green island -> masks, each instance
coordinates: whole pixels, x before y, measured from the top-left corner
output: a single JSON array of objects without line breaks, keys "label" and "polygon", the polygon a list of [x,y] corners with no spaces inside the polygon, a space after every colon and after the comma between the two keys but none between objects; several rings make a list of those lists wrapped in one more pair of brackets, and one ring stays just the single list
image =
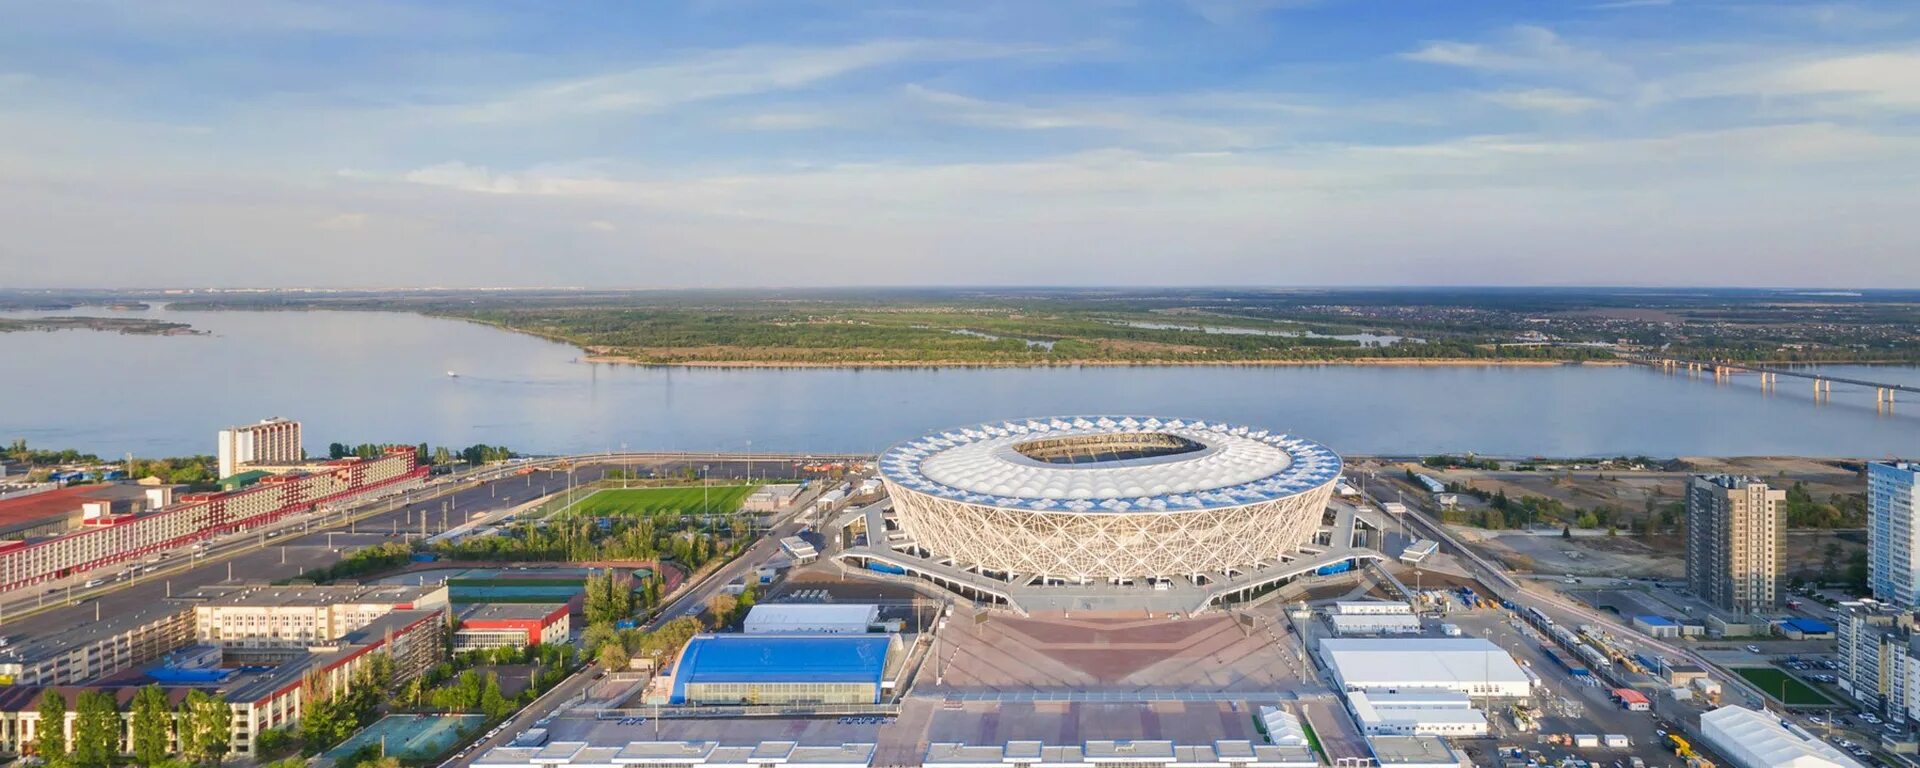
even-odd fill
[{"label": "green island", "polygon": [[587,290],[316,292],[202,296],[171,302],[174,309],[401,311],[468,321],[573,344],[592,362],[703,366],[1013,366],[1168,364],[1529,364],[1615,361],[1638,353],[1753,363],[1920,362],[1920,296],[1908,291],[1813,296],[1753,289],[1676,290],[1429,288],[1377,289],[1085,289],[820,289],[752,292]]},{"label": "green island", "polygon": [[191,324],[140,318],[113,318],[82,316],[54,316],[38,318],[0,318],[0,333],[9,332],[79,330],[89,330],[141,335],[188,335],[205,333],[193,329]]}]

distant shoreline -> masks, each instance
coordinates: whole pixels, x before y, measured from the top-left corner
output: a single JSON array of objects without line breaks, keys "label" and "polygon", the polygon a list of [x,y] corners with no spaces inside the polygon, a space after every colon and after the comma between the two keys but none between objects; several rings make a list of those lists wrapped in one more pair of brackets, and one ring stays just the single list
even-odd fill
[{"label": "distant shoreline", "polygon": [[1242,360],[1190,360],[1168,359],[1136,360],[1024,361],[846,361],[824,362],[794,361],[711,360],[665,362],[644,360],[618,355],[590,354],[581,359],[587,363],[661,367],[761,369],[906,368],[1064,368],[1087,367],[1287,367],[1326,366],[1455,367],[1542,367],[1576,365],[1616,366],[1629,365],[1624,361],[1603,360],[1591,361],[1448,358],[1410,358],[1291,360],[1254,359]]}]

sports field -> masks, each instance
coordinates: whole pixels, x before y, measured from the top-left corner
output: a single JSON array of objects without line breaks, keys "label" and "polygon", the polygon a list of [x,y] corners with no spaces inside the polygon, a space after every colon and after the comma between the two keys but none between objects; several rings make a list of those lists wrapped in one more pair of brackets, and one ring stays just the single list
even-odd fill
[{"label": "sports field", "polygon": [[1780,669],[1769,667],[1735,667],[1734,671],[1768,695],[1790,706],[1815,705],[1830,705],[1832,701],[1814,689]]},{"label": "sports field", "polygon": [[633,515],[648,516],[663,514],[727,514],[736,511],[746,497],[760,486],[754,485],[715,485],[703,489],[699,486],[662,488],[604,489],[578,500],[565,514],[598,517]]}]

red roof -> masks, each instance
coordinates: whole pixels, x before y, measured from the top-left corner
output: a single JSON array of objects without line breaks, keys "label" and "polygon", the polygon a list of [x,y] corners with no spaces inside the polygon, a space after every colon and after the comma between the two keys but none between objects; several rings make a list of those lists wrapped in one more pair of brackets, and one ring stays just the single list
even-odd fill
[{"label": "red roof", "polygon": [[0,501],[0,527],[14,527],[58,518],[79,511],[83,503],[90,500],[88,492],[97,490],[98,486],[86,486],[82,485],[57,489]]},{"label": "red roof", "polygon": [[1650,703],[1645,695],[1636,690],[1628,688],[1619,688],[1614,691],[1615,696],[1623,702],[1631,704],[1641,704]]}]

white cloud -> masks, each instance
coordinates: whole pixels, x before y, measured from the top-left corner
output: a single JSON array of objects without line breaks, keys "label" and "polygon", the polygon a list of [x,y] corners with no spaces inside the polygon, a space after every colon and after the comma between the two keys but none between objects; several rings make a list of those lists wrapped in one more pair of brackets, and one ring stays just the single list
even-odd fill
[{"label": "white cloud", "polygon": [[686,104],[751,95],[804,89],[859,71],[916,61],[963,61],[1037,54],[1053,50],[1049,47],[946,40],[881,40],[836,47],[753,46],[698,53],[679,60],[521,89],[496,98],[433,110],[466,122],[538,121],[555,117],[618,113],[648,113]]},{"label": "white cloud", "polygon": [[1673,0],[1613,0],[1594,4],[1588,7],[1597,10],[1620,10],[1655,7],[1667,7],[1673,5]]},{"label": "white cloud", "polygon": [[722,126],[730,129],[756,131],[794,131],[815,130],[840,124],[841,120],[834,115],[821,111],[770,111],[730,118],[721,121]]},{"label": "white cloud", "polygon": [[1500,106],[1520,111],[1541,112],[1566,115],[1579,114],[1599,109],[1607,105],[1606,101],[1557,89],[1547,88],[1517,89],[1483,93],[1479,97]]},{"label": "white cloud", "polygon": [[594,220],[587,223],[587,228],[595,232],[608,233],[618,232],[618,227],[610,221],[602,220]]},{"label": "white cloud", "polygon": [[1920,108],[1920,51],[1892,51],[1840,56],[1784,66],[1760,78],[1756,85],[1765,94],[1797,94],[1842,95],[1872,106],[1906,109]]},{"label": "white cloud", "polygon": [[359,231],[365,228],[369,218],[366,213],[340,213],[323,218],[316,222],[316,226],[322,229],[336,231]]},{"label": "white cloud", "polygon": [[1631,78],[1631,71],[1601,52],[1575,46],[1548,27],[1522,24],[1511,27],[1490,43],[1473,43],[1447,40],[1430,41],[1416,49],[1400,54],[1400,58],[1411,61],[1496,73],[1527,75],[1551,75],[1587,80],[1619,82]]}]

